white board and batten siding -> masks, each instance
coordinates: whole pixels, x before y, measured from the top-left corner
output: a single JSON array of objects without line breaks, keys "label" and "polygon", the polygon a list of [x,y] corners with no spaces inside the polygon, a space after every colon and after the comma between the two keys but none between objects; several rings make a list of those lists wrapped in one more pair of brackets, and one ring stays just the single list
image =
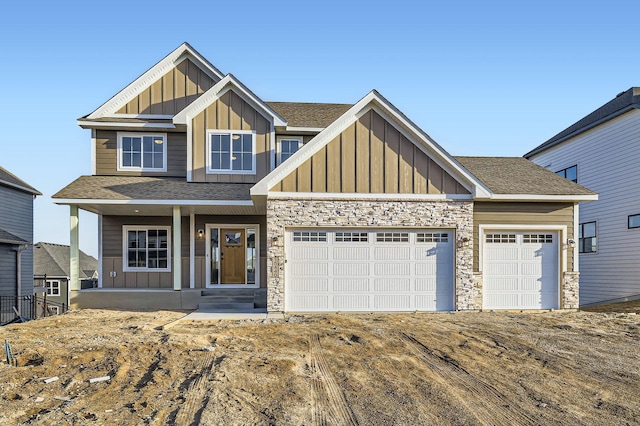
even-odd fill
[{"label": "white board and batten siding", "polygon": [[559,309],[559,268],[560,250],[558,233],[549,231],[538,232],[532,231],[487,231],[484,235],[483,248],[483,309]]},{"label": "white board and batten siding", "polygon": [[450,230],[346,229],[289,229],[286,233],[285,304],[285,310],[290,312],[337,311],[448,311],[454,309],[454,233]]},{"label": "white board and batten siding", "polygon": [[596,253],[579,253],[580,287],[580,305],[586,305],[604,301],[640,296],[640,228],[628,230],[627,221],[629,215],[640,214],[640,169],[638,165],[640,158],[640,110],[634,109],[612,120],[608,121],[561,144],[531,158],[536,163],[554,172],[577,164],[578,183],[598,193],[599,201],[579,203],[579,223],[596,222],[597,248]]}]

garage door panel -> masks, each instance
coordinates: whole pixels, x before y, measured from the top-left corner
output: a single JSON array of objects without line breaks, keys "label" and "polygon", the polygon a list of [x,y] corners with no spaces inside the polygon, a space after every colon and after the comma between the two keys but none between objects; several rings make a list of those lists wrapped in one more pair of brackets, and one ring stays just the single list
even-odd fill
[{"label": "garage door panel", "polygon": [[411,292],[411,279],[385,279],[376,278],[374,281],[374,292]]},{"label": "garage door panel", "polygon": [[491,280],[491,286],[485,290],[487,293],[496,292],[502,292],[519,291],[519,279],[516,277],[497,277]]},{"label": "garage door panel", "polygon": [[299,293],[320,292],[327,292],[329,289],[329,280],[326,278],[306,278],[304,279],[296,279],[291,281],[290,286],[291,290]]},{"label": "garage door panel", "polygon": [[531,278],[523,277],[521,280],[521,290],[530,292],[533,291],[542,291],[542,281],[536,278]]},{"label": "garage door panel", "polygon": [[377,276],[399,276],[397,275],[408,276],[410,273],[410,264],[408,263],[401,264],[393,263],[376,263],[374,267],[374,274]]},{"label": "garage door panel", "polygon": [[[287,260],[285,270],[285,310],[291,311],[374,311],[453,310],[454,306],[454,255],[453,232],[444,230],[433,231],[376,229],[362,230],[340,230],[323,229],[306,231],[287,231]],[[310,235],[309,239],[295,237],[306,233]],[[312,298],[319,298],[318,302],[311,302]],[[323,236],[312,239],[316,234]],[[302,251],[303,247],[310,249]]]},{"label": "garage door panel", "polygon": [[370,297],[367,295],[352,295],[346,296],[333,296],[333,306],[334,310],[368,310],[370,307]]},{"label": "garage door panel", "polygon": [[289,257],[292,260],[328,260],[328,252],[329,252],[327,247],[310,247],[298,246],[295,250],[291,250]]},{"label": "garage door panel", "polygon": [[491,244],[487,244],[485,251],[487,259],[492,259],[511,260],[515,261],[519,260],[519,253],[520,251],[515,244],[504,243],[505,247],[496,247],[499,244],[493,243]]},{"label": "garage door panel", "polygon": [[333,263],[333,270],[334,276],[348,276],[350,277],[365,276],[369,275],[370,264],[366,263]]},{"label": "garage door panel", "polygon": [[369,247],[333,247],[333,260],[364,261],[368,261],[370,256],[370,251]]},{"label": "garage door panel", "polygon": [[365,278],[359,279],[355,278],[351,279],[338,278],[333,280],[333,291],[338,292],[370,292],[370,284],[369,280]]},{"label": "garage door panel", "polygon": [[375,295],[374,298],[374,308],[377,310],[411,310],[411,295]]},{"label": "garage door panel", "polygon": [[374,260],[410,260],[410,254],[411,252],[410,247],[376,247],[374,251]]},{"label": "garage door panel", "polygon": [[490,263],[486,265],[485,272],[486,274],[494,276],[500,276],[519,275],[519,263]]},{"label": "garage door panel", "polygon": [[294,276],[328,276],[328,263],[310,263],[312,262],[295,263],[291,262],[291,271]]},{"label": "garage door panel", "polygon": [[513,309],[518,308],[520,304],[519,299],[519,293],[503,293],[501,294],[485,294],[485,304],[489,306],[500,306],[504,309]]},{"label": "garage door panel", "polygon": [[522,248],[521,251],[521,258],[524,260],[535,259],[541,257],[542,257],[544,252],[542,248],[538,247],[536,248]]}]

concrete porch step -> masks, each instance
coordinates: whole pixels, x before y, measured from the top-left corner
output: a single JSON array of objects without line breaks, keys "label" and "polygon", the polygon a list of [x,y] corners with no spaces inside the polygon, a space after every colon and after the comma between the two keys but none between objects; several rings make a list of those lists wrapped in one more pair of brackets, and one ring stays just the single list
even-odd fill
[{"label": "concrete porch step", "polygon": [[200,303],[198,306],[198,310],[202,310],[212,312],[253,312],[255,308],[253,302],[248,303]]},{"label": "concrete porch step", "polygon": [[205,289],[201,291],[201,296],[238,296],[253,297],[257,289],[249,288],[221,288],[217,289]]},{"label": "concrete porch step", "polygon": [[254,303],[254,295],[248,296],[225,296],[213,295],[211,296],[200,296],[200,303]]}]

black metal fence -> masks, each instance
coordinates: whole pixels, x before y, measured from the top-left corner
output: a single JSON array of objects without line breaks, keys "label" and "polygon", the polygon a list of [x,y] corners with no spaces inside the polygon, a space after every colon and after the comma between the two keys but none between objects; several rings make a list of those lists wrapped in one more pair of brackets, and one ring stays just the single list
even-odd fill
[{"label": "black metal fence", "polygon": [[19,297],[11,296],[0,296],[0,325],[5,325],[14,322],[18,322],[50,316],[65,313],[68,309],[68,305],[64,303],[50,302],[43,297],[35,296],[28,296]]}]

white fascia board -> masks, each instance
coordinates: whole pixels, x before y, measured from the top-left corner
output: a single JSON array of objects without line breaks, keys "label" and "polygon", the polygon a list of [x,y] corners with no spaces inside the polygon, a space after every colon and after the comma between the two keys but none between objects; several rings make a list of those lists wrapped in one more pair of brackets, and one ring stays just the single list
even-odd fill
[{"label": "white fascia board", "polygon": [[547,201],[554,202],[560,202],[564,201],[571,202],[575,202],[598,201],[598,194],[586,195],[546,195],[524,194],[493,194],[489,199],[493,201],[538,201],[543,202]]},{"label": "white fascia board", "polygon": [[116,122],[92,121],[78,120],[77,122],[80,127],[85,128],[90,128],[111,127],[118,128],[116,127],[129,128],[144,128],[167,129],[174,129],[177,127],[173,124],[167,123],[138,123]]},{"label": "white fascia board", "polygon": [[324,130],[326,128],[322,127],[302,127],[286,126],[285,131],[292,134],[297,133],[318,133]]},{"label": "white fascia board", "polygon": [[223,74],[214,66],[187,43],[185,42],[166,56],[135,80],[111,98],[88,116],[90,119],[108,116],[115,113],[124,105],[154,83],[171,69],[188,57],[200,63],[203,69],[210,77],[218,80],[223,78]]},{"label": "white fascia board", "polygon": [[[287,176],[357,120],[363,114],[372,109],[388,118],[391,123],[395,121],[415,135],[410,138],[417,139],[426,146],[429,147],[430,155],[436,154],[441,160],[438,165],[445,166],[445,170],[451,171],[454,177],[459,176],[470,184],[473,196],[480,198],[488,198],[492,195],[490,190],[465,169],[442,148],[376,91],[373,90],[355,104],[340,117],[323,130],[289,158],[289,159],[266,176],[251,188],[251,195],[266,195],[272,187]],[[371,108],[366,108],[372,103]]]},{"label": "white fascia board", "polygon": [[250,200],[119,200],[97,199],[57,199],[53,201],[60,205],[80,205],[87,204],[110,205],[151,205],[174,206],[252,206],[255,204]]},{"label": "white fascia board", "polygon": [[169,120],[173,118],[173,115],[151,114],[126,114],[116,113],[118,114],[113,114],[109,117],[118,118],[124,118],[145,119],[162,119]]},{"label": "white fascia board", "polygon": [[472,195],[468,194],[405,194],[397,193],[393,194],[365,193],[323,193],[301,192],[279,192],[271,191],[267,194],[269,199],[307,199],[330,200],[383,200],[387,201],[391,200],[402,201],[439,201],[443,200],[464,201],[473,201]]},{"label": "white fascia board", "polygon": [[197,115],[227,92],[233,86],[237,91],[236,93],[246,102],[262,115],[274,126],[286,126],[287,122],[278,114],[253,93],[236,78],[231,74],[230,73],[204,93],[195,101],[186,107],[172,118],[175,124],[189,124],[190,119]]}]

